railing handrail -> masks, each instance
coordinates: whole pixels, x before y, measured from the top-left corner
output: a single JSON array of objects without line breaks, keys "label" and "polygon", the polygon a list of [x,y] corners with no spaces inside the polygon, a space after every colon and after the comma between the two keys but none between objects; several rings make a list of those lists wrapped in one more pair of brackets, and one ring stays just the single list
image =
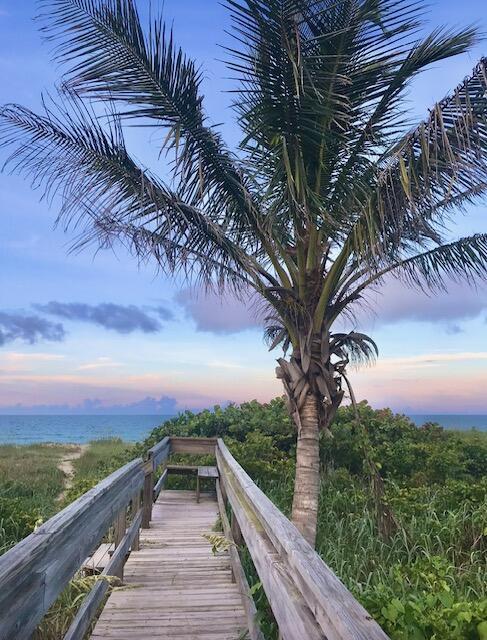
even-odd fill
[{"label": "railing handrail", "polygon": [[[174,453],[216,455],[219,476],[217,490],[220,509],[224,500],[228,500],[232,511],[231,533],[237,542],[243,538],[252,558],[280,631],[283,640],[387,640],[387,636],[303,537],[297,529],[256,485],[231,454],[221,438],[198,438],[166,437],[148,450],[145,460],[137,458],[115,471],[0,557],[0,640],[23,640],[29,637],[48,609],[107,532],[111,523],[115,522],[115,541],[118,549],[104,573],[111,571],[121,576],[128,549],[138,549],[138,529],[149,526],[153,502],[160,491],[171,468],[167,467],[158,482],[154,483],[155,470]],[[77,640],[82,638],[107,588],[106,582],[97,584],[87,596],[68,633],[69,640]],[[249,620],[252,639],[260,637],[255,621]],[[132,524],[125,530],[128,504],[132,505]],[[141,491],[144,499],[140,508]]]},{"label": "railing handrail", "polygon": [[144,479],[143,459],[139,458],[124,465],[43,524],[39,528],[0,557],[0,639],[29,638],[43,616],[94,548],[101,540],[120,511],[128,505],[135,493],[140,492]]},{"label": "railing handrail", "polygon": [[154,471],[159,467],[162,461],[168,457],[170,450],[171,445],[170,438],[166,436],[147,451],[146,455],[147,459],[153,460],[153,467]]},{"label": "railing handrail", "polygon": [[[218,469],[231,506],[255,565],[284,640],[298,640],[303,637],[333,640],[387,640],[387,635],[353,596],[297,529],[252,480],[231,454],[222,439],[218,439],[217,451]],[[315,621],[317,628],[313,629],[310,619]],[[309,611],[303,610],[303,604]],[[274,570],[279,564],[279,571]],[[301,614],[302,620],[297,619]]]}]

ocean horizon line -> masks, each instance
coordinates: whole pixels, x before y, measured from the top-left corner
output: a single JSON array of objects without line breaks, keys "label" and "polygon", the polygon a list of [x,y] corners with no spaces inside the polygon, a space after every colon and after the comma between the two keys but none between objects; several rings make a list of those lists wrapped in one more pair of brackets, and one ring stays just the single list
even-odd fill
[{"label": "ocean horizon line", "polygon": [[[123,416],[128,417],[132,416],[175,417],[187,411],[197,413],[207,409],[196,408],[186,408],[173,413],[165,412],[68,412],[55,412],[51,413],[43,412],[3,412],[0,408],[0,416],[18,417],[25,416],[45,416],[82,417],[99,416],[112,417]],[[487,417],[487,409],[483,412],[445,412],[441,413],[424,411],[425,412],[415,412],[413,413],[408,411],[391,409],[393,413],[412,417],[436,416],[440,417],[449,416],[456,416]],[[378,411],[387,407],[377,407]],[[213,407],[209,407],[208,410],[212,410]]]}]

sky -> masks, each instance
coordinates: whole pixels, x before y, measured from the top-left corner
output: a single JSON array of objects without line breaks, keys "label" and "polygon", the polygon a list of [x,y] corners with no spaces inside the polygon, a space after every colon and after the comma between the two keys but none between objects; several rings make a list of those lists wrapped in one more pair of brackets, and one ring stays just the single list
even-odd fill
[{"label": "sky", "polygon": [[[21,177],[0,174],[0,413],[65,413],[97,410],[162,414],[254,399],[265,401],[283,392],[274,375],[276,352],[268,353],[252,308],[231,298],[206,297],[182,283],[164,278],[149,265],[140,265],[122,251],[71,253],[74,234],[55,226],[56,212]],[[487,290],[480,282],[476,290],[455,283],[447,293],[431,297],[393,281],[370,300],[370,309],[359,316],[357,329],[368,331],[381,349],[377,364],[351,373],[356,395],[377,407],[389,406],[405,413],[487,413]],[[40,111],[41,93],[51,91],[60,74],[33,20],[38,10],[34,0],[0,0],[0,104],[15,102]],[[205,71],[204,89],[207,111],[232,146],[238,141],[238,131],[228,107],[231,100],[220,45],[227,43],[228,14],[217,0],[164,0],[165,19],[173,21],[176,39],[190,55],[200,61]],[[414,83],[409,94],[410,113],[420,121],[430,107],[464,78],[487,49],[485,42],[468,54],[435,66]],[[477,23],[487,33],[487,22],[482,0],[433,0],[427,14],[429,27]],[[487,230],[486,206],[477,206],[456,220],[451,234],[458,237]],[[155,161],[148,150],[154,136],[142,129],[130,129],[128,137],[134,156]]]}]

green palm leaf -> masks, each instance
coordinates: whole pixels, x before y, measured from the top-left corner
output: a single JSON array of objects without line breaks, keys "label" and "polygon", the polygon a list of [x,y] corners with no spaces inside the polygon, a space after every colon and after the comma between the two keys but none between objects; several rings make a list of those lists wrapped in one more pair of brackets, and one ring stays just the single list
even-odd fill
[{"label": "green palm leaf", "polygon": [[[80,235],[78,247],[95,240],[105,243],[118,236],[126,241],[134,237],[132,229],[144,227],[145,233],[164,240],[159,249],[159,263],[172,273],[190,264],[198,263],[208,284],[216,274],[219,280],[230,278],[238,262],[240,270],[249,261],[241,247],[235,245],[225,234],[222,228],[193,206],[187,204],[148,171],[138,166],[127,152],[118,116],[105,117],[106,127],[101,127],[98,117],[75,96],[69,100],[59,101],[57,108],[46,108],[46,115],[38,115],[25,108],[8,104],[0,113],[0,144],[15,147],[5,163],[14,171],[22,171],[31,181],[33,186],[43,188],[43,196],[51,200],[59,194],[63,200],[58,220],[78,227],[84,223],[84,230]],[[185,250],[174,251],[179,246]]]},{"label": "green palm leaf", "polygon": [[158,126],[167,128],[164,147],[173,152],[175,164],[174,171],[179,183],[177,190],[183,200],[197,206],[207,200],[220,224],[236,228],[246,235],[248,241],[255,241],[255,234],[248,234],[248,225],[255,227],[258,210],[253,205],[248,180],[244,179],[235,157],[226,149],[218,132],[208,125],[203,108],[200,88],[201,74],[194,63],[174,44],[172,32],[168,32],[161,18],[155,19],[148,33],[143,31],[135,3],[131,0],[44,0],[45,12],[42,17],[46,37],[56,45],[55,50],[57,59],[69,66],[64,85],[78,93],[103,101],[109,100],[128,106],[119,113],[122,118],[148,119]]}]

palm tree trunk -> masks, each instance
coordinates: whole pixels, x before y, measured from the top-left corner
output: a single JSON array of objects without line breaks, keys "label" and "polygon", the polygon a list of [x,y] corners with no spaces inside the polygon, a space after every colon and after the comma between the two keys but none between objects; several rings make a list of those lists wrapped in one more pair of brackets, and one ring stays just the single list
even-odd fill
[{"label": "palm tree trunk", "polygon": [[311,545],[315,547],[317,523],[320,477],[319,450],[319,416],[318,399],[313,393],[309,392],[299,412],[299,419],[296,455],[296,469],[292,513],[292,521]]}]

